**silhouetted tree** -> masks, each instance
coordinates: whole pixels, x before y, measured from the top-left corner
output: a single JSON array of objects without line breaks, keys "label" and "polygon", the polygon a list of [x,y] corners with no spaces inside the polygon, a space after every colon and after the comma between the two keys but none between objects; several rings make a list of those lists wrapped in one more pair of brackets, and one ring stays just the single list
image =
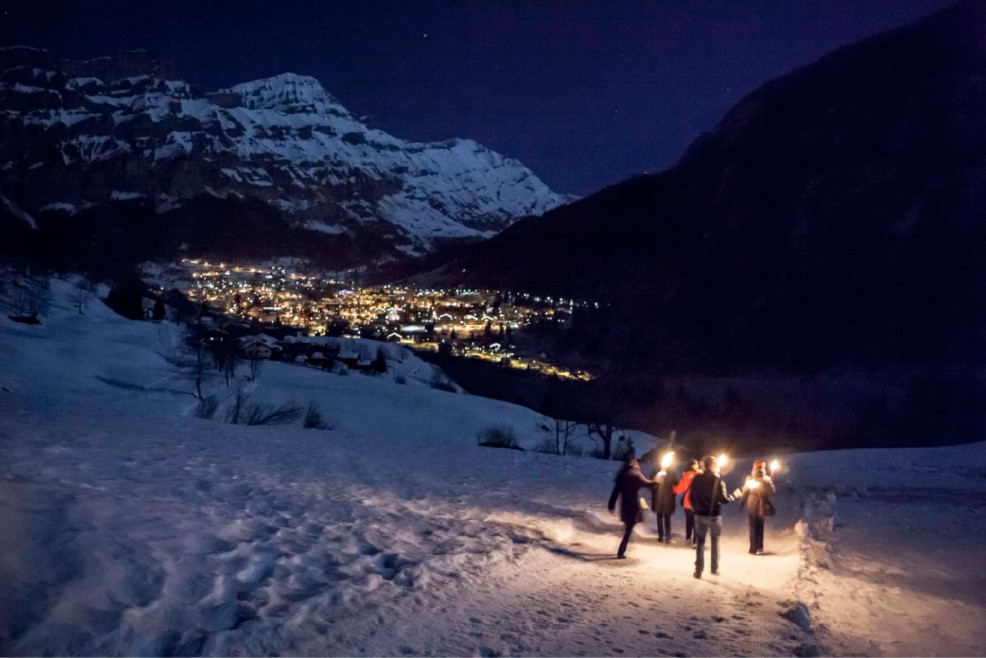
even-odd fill
[{"label": "silhouetted tree", "polygon": [[388,368],[386,355],[383,349],[379,347],[374,361],[372,365],[372,371],[376,374],[385,374]]},{"label": "silhouetted tree", "polygon": [[72,302],[76,307],[79,314],[83,314],[88,304],[92,294],[91,290],[91,286],[88,281],[80,281],[72,295]]},{"label": "silhouetted tree", "polygon": [[224,356],[223,372],[226,385],[229,386],[231,382],[235,377],[235,371],[239,360],[239,356],[235,349],[228,349]]},{"label": "silhouetted tree", "polygon": [[263,360],[255,355],[249,357],[250,381],[256,381],[263,369]]},{"label": "silhouetted tree", "polygon": [[556,379],[552,379],[539,400],[537,410],[548,418],[548,429],[554,433],[554,454],[565,455],[569,447],[576,439],[576,429],[580,424],[574,420],[565,420],[574,416],[573,408],[576,403],[575,397],[576,391],[575,386],[568,386]]},{"label": "silhouetted tree", "polygon": [[598,377],[582,388],[581,402],[578,407],[581,423],[586,426],[587,433],[601,444],[603,459],[611,459],[613,455],[613,438],[624,422],[623,416],[626,412],[626,391],[622,390],[621,380],[615,373],[611,372]]},{"label": "silhouetted tree", "polygon": [[15,292],[12,306],[13,318],[30,323],[38,323],[40,317],[45,315],[49,308],[51,300],[51,294],[47,284],[47,278],[41,281],[29,277],[15,282]]}]

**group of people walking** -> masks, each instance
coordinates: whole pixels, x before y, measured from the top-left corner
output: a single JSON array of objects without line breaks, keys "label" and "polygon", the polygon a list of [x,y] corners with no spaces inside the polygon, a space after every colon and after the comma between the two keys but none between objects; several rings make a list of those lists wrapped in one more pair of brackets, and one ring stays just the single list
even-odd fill
[{"label": "group of people walking", "polygon": [[722,530],[721,506],[739,499],[747,514],[750,528],[750,554],[763,553],[764,518],[774,514],[775,509],[771,500],[776,491],[772,478],[766,471],[766,463],[760,459],[754,462],[751,474],[742,488],[737,488],[732,494],[728,493],[717,458],[710,456],[691,461],[687,470],[679,476],[671,469],[663,469],[652,478],[645,476],[634,454],[629,452],[618,472],[608,506],[614,512],[618,500],[620,505],[620,517],[624,524],[624,531],[617,557],[624,560],[629,539],[647,504],[640,494],[642,489],[651,489],[651,506],[657,517],[658,543],[671,544],[671,517],[674,513],[679,495],[686,519],[685,540],[696,548],[695,578],[701,578],[704,570],[705,539],[711,536],[711,574],[717,574],[719,569],[719,541]]}]

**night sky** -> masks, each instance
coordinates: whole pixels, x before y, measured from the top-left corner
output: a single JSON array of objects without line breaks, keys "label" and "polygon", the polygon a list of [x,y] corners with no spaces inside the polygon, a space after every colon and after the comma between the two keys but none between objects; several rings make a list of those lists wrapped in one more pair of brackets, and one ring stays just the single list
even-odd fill
[{"label": "night sky", "polygon": [[359,2],[282,1],[209,3],[203,0],[47,2],[1,0],[0,44],[39,45],[62,57],[94,57],[123,48],[144,48],[175,64],[181,77],[205,91],[287,71],[314,76],[354,114],[369,116],[370,124],[403,138],[427,141],[466,136],[522,161],[557,191],[582,195],[635,174],[669,167],[700,132],[710,129],[736,101],[764,81],[808,63],[836,47],[913,20],[950,4],[948,0],[824,0],[664,2]]}]

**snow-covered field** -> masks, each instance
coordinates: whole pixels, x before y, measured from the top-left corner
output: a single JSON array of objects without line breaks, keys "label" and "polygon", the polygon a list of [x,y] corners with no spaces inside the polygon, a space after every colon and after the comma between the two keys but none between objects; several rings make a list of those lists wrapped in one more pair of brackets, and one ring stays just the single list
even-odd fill
[{"label": "snow-covered field", "polygon": [[[257,382],[246,385],[256,400],[316,402],[332,429],[303,429],[300,424],[250,427],[197,418],[192,382],[175,368],[176,327],[121,320],[96,301],[80,316],[71,304],[71,285],[55,280],[55,306],[43,326],[0,323],[0,654],[222,654],[460,654],[645,655],[810,653],[818,646],[835,653],[978,655],[986,654],[986,583],[983,575],[986,475],[986,444],[934,450],[852,451],[785,456],[778,516],[768,522],[767,556],[746,554],[746,524],[738,509],[728,509],[721,576],[692,579],[693,553],[679,542],[658,547],[649,528],[639,528],[626,561],[613,560],[620,527],[605,508],[616,464],[476,446],[476,430],[507,423],[529,447],[544,438],[538,413],[502,402],[431,389],[429,366],[411,357],[393,365],[408,381],[400,385],[392,377],[340,376],[298,366],[268,363]],[[780,615],[800,600],[811,611],[811,632]],[[741,483],[748,464],[739,462],[727,479],[730,489]],[[684,524],[680,510],[674,518],[677,539]],[[228,391],[216,377],[209,390]]]}]

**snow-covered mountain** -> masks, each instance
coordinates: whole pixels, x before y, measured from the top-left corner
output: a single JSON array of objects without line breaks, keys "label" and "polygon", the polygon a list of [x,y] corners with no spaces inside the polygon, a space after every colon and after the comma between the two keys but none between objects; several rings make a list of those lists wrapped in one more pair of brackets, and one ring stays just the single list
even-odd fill
[{"label": "snow-covered mountain", "polygon": [[51,212],[70,214],[121,202],[142,203],[156,214],[164,214],[203,196],[252,203],[279,217],[291,230],[304,229],[309,238],[377,236],[394,250],[410,253],[426,252],[440,239],[489,237],[522,216],[538,215],[565,201],[519,162],[465,138],[427,144],[406,141],[364,124],[311,77],[287,73],[206,94],[179,80],[146,52],[131,52],[90,61],[58,61],[44,51],[19,46],[0,50],[0,190],[8,202],[33,217]]}]

